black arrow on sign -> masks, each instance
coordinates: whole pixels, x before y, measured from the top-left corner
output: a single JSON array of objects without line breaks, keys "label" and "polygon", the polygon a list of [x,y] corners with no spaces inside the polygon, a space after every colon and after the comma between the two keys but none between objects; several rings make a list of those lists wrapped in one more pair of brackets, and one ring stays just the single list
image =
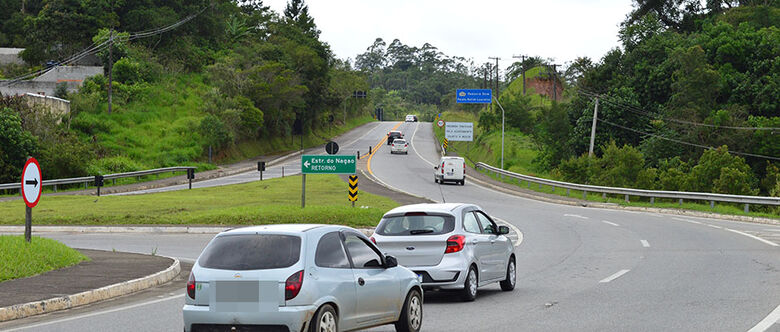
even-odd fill
[{"label": "black arrow on sign", "polygon": [[37,187],[38,182],[37,177],[36,179],[30,180],[26,180],[25,183],[27,185],[34,185],[34,187]]}]

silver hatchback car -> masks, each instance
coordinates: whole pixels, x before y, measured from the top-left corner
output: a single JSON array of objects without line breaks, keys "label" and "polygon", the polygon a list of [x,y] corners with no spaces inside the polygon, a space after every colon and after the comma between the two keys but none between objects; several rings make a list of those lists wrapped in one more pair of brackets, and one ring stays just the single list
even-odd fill
[{"label": "silver hatchback car", "polygon": [[399,264],[409,268],[423,278],[422,286],[427,289],[437,289],[460,290],[465,301],[473,301],[477,294],[477,288],[498,281],[503,291],[510,291],[514,289],[516,281],[516,268],[513,242],[505,235],[510,232],[507,226],[499,226],[478,206],[472,204],[446,203],[444,204],[419,204],[403,206],[391,210],[384,215],[371,239],[384,253],[396,257]]},{"label": "silver hatchback car", "polygon": [[259,330],[268,331],[305,331],[330,332],[351,330],[392,323],[398,331],[419,331],[422,323],[423,292],[418,276],[407,268],[398,266],[395,258],[382,255],[363,233],[351,228],[339,226],[288,224],[283,225],[255,226],[230,230],[217,234],[202,252],[193,267],[187,284],[183,317],[185,331]]}]

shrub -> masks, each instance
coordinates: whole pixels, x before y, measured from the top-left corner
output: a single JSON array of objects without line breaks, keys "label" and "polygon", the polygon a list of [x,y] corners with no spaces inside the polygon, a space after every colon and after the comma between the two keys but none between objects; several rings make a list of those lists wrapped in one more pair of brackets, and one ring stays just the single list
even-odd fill
[{"label": "shrub", "polygon": [[2,108],[0,111],[0,183],[14,182],[20,179],[22,168],[26,161],[28,156],[35,156],[37,151],[37,141],[30,132],[23,130],[22,127],[21,119],[15,111],[9,108]]},{"label": "shrub", "polygon": [[[715,182],[719,179],[718,186],[719,190],[735,190],[739,191],[740,185],[735,183],[725,183],[728,181],[742,181],[750,188],[757,188],[757,181],[751,169],[745,162],[743,158],[729,154],[728,147],[724,145],[716,149],[705,151],[699,160],[698,164],[691,169],[691,174],[686,184],[686,188],[690,191],[711,192],[715,191]],[[725,168],[732,168],[724,174],[722,170]],[[744,172],[744,176],[738,174]]]},{"label": "shrub", "polygon": [[87,168],[88,175],[94,175],[118,173],[136,171],[146,169],[147,167],[125,156],[112,156],[114,157],[103,158],[92,162]]}]

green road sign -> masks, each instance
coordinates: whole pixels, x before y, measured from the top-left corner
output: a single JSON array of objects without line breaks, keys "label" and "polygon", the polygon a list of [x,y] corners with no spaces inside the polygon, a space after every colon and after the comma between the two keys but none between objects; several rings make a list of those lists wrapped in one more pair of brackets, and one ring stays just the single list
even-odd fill
[{"label": "green road sign", "polygon": [[302,174],[356,174],[356,156],[352,155],[302,155],[301,159],[302,165]]}]

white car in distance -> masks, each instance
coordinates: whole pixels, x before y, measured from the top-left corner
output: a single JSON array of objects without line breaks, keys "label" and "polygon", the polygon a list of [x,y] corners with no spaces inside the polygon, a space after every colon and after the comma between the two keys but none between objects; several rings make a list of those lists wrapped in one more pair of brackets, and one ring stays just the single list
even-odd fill
[{"label": "white car in distance", "polygon": [[408,154],[408,142],[403,139],[395,139],[391,144],[391,154],[399,153]]}]

